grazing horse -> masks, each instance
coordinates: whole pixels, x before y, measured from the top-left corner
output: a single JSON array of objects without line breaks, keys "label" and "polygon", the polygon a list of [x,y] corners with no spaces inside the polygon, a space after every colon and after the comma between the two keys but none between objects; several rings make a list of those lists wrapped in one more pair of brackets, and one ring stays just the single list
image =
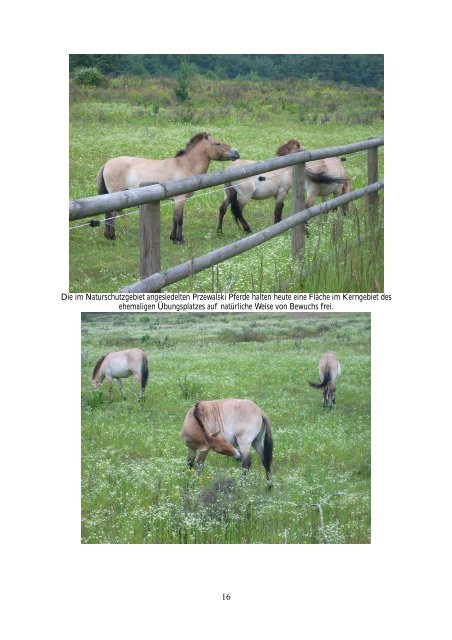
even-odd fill
[{"label": "grazing horse", "polygon": [[270,422],[265,413],[251,400],[230,398],[221,400],[204,401],[196,403],[189,411],[184,421],[181,436],[188,449],[188,464],[190,468],[194,467],[196,454],[199,449],[197,465],[200,471],[208,453],[211,449],[221,454],[230,456],[241,462],[245,476],[251,464],[250,447],[254,446],[266,470],[267,481],[271,482],[271,469],[273,446]]},{"label": "grazing horse", "polygon": [[117,379],[118,385],[125,400],[122,379],[133,375],[141,385],[141,399],[144,399],[144,393],[148,378],[148,363],[146,354],[140,349],[136,348],[132,348],[127,350],[112,352],[100,358],[94,368],[92,375],[92,384],[98,388],[106,377],[109,384],[109,390],[110,400],[112,397],[112,385],[113,379]]},{"label": "grazing horse", "polygon": [[[188,142],[185,148],[178,151],[175,157],[161,160],[155,160],[137,157],[122,156],[111,159],[102,166],[97,175],[98,192],[100,195],[139,187],[140,183],[145,182],[159,183],[178,180],[207,172],[211,160],[226,161],[240,158],[238,151],[230,146],[215,139],[206,132],[196,134]],[[193,194],[189,193],[173,197],[174,204],[173,227],[169,238],[175,243],[184,244],[182,232],[184,203]],[[105,237],[115,239],[115,218],[116,212],[110,212],[105,215],[107,222],[105,228]]]},{"label": "grazing horse", "polygon": [[319,371],[320,383],[308,382],[313,387],[323,389],[323,408],[327,407],[332,408],[332,405],[335,404],[335,394],[337,381],[341,373],[341,366],[336,356],[332,353],[326,353],[320,358],[319,365]]},{"label": "grazing horse", "polygon": [[[225,183],[224,188],[225,197],[219,211],[219,218],[217,232],[222,232],[222,223],[229,204],[237,224],[240,222],[245,232],[250,234],[251,230],[242,213],[244,207],[251,199],[258,200],[264,200],[271,197],[275,197],[274,223],[281,221],[284,199],[292,186],[292,167],[285,167],[248,178],[242,181],[241,180]],[[299,151],[303,149],[297,140],[290,140],[277,149],[277,155],[285,155]],[[255,163],[256,160],[243,160],[233,161],[230,166],[236,168]]]},{"label": "grazing horse", "polygon": [[[285,197],[292,187],[292,167],[274,170],[242,181],[233,181],[224,185],[225,198],[220,208],[217,232],[222,232],[222,221],[230,203],[236,222],[241,224],[245,233],[250,233],[251,229],[243,216],[243,208],[251,199],[262,200],[272,197],[276,199],[274,214],[274,224],[281,221]],[[306,208],[313,206],[316,198],[320,196],[325,200],[326,196],[333,193],[336,197],[350,190],[350,180],[346,177],[341,158],[334,157],[321,160],[306,162],[305,185],[307,199]],[[292,139],[279,147],[276,152],[278,157],[305,150],[298,140]],[[251,164],[256,161],[243,159],[231,163],[231,167],[239,167]],[[343,205],[344,216],[348,210],[348,205]]]}]

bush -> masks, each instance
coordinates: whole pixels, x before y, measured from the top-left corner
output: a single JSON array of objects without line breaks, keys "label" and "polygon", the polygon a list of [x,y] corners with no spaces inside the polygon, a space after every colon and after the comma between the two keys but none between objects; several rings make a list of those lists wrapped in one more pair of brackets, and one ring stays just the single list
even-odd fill
[{"label": "bush", "polygon": [[103,77],[100,71],[95,67],[80,67],[75,70],[74,75],[74,79],[76,83],[87,86],[100,86],[103,81]]}]

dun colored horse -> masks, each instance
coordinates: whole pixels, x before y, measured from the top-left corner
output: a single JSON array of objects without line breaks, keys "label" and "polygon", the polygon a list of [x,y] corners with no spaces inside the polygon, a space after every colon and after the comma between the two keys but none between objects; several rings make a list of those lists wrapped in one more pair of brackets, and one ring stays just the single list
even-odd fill
[{"label": "dun colored horse", "polygon": [[[185,149],[180,150],[175,157],[161,160],[155,160],[137,157],[122,156],[111,159],[104,164],[99,171],[97,176],[98,194],[105,194],[139,187],[141,182],[150,182],[159,183],[187,178],[196,175],[206,173],[211,161],[216,160],[220,161],[234,160],[240,157],[238,151],[230,146],[215,139],[208,132],[195,134],[187,143]],[[174,204],[173,227],[169,238],[174,242],[181,244],[185,241],[182,233],[183,221],[183,213],[185,201],[193,194],[189,193],[173,197]],[[110,212],[105,215],[107,222],[105,228],[105,236],[110,239],[115,239],[115,218],[116,212]]]},{"label": "dun colored horse", "polygon": [[[241,224],[244,231],[249,234],[251,230],[243,215],[243,208],[251,199],[264,200],[271,197],[275,197],[274,224],[281,221],[285,197],[292,187],[292,167],[274,170],[242,181],[229,182],[224,184],[225,197],[219,211],[218,232],[222,232],[222,221],[230,203],[236,222]],[[306,208],[312,207],[318,195],[324,199],[330,194],[337,196],[350,191],[350,182],[346,175],[341,159],[335,157],[306,162],[305,186],[307,199]],[[298,140],[292,139],[279,147],[276,152],[278,157],[305,150]],[[246,166],[256,161],[243,159],[232,162],[230,166],[237,167]],[[348,212],[347,204],[343,208],[344,215]]]},{"label": "dun colored horse", "polygon": [[200,470],[210,450],[229,456],[241,462],[245,476],[251,464],[250,450],[251,446],[256,450],[266,470],[267,479],[270,483],[273,446],[270,422],[265,413],[251,400],[230,398],[228,399],[198,402],[189,410],[184,422],[181,435],[188,449],[188,467],[194,467],[197,450],[199,454],[196,464]]},{"label": "dun colored horse", "polygon": [[308,382],[313,387],[323,389],[323,408],[327,407],[332,408],[332,405],[335,404],[335,394],[337,381],[341,373],[341,366],[336,356],[332,353],[327,353],[320,358],[319,365],[319,371],[320,383],[316,383]]},{"label": "dun colored horse", "polygon": [[[222,223],[229,204],[237,224],[240,222],[244,231],[249,234],[251,230],[242,213],[245,206],[251,199],[258,200],[263,200],[273,197],[275,198],[274,224],[281,220],[285,197],[292,186],[292,167],[286,167],[248,178],[243,181],[237,180],[224,185],[225,197],[219,211],[218,232],[222,232]],[[285,155],[302,150],[300,143],[295,140],[290,140],[276,150],[277,155]],[[235,160],[230,167],[240,167],[255,163],[256,160]]]},{"label": "dun colored horse", "polygon": [[125,398],[122,379],[133,375],[141,385],[141,399],[144,399],[144,393],[148,378],[148,363],[146,354],[140,349],[136,348],[132,348],[127,350],[112,352],[100,358],[94,368],[92,375],[92,382],[95,387],[99,387],[106,377],[109,384],[109,394],[112,399],[112,387],[113,379],[116,379],[122,395]]}]

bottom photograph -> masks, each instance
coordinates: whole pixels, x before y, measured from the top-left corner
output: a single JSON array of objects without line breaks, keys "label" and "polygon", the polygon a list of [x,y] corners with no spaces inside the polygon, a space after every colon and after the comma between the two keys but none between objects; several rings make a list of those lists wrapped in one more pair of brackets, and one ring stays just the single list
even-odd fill
[{"label": "bottom photograph", "polygon": [[81,543],[90,544],[367,544],[371,543],[371,313],[168,313],[82,313],[81,318],[81,504]]}]

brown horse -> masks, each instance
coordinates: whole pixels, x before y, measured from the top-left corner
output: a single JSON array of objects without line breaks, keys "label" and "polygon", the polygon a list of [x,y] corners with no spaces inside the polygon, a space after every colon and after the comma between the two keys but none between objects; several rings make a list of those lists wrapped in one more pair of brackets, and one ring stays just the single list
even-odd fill
[{"label": "brown horse", "polygon": [[251,445],[256,450],[266,470],[267,479],[270,483],[273,446],[270,422],[265,413],[251,400],[230,398],[228,399],[198,402],[189,410],[184,422],[181,435],[188,449],[188,467],[194,467],[197,450],[199,450],[197,462],[198,469],[201,470],[206,457],[211,449],[221,454],[230,456],[241,462],[245,476],[251,464],[250,451]]},{"label": "brown horse", "polygon": [[[208,132],[195,134],[187,143],[185,149],[180,150],[173,158],[160,160],[123,156],[114,158],[106,162],[99,171],[97,176],[98,194],[103,194],[136,188],[143,182],[152,182],[159,183],[178,180],[207,172],[211,160],[223,161],[228,160],[234,160],[240,157],[238,151],[227,144],[214,139]],[[173,226],[170,238],[173,242],[183,244],[184,240],[182,233],[184,202],[193,194],[189,193],[173,197],[174,205]],[[115,239],[115,218],[116,212],[110,212],[105,215],[107,222],[105,228],[105,237]]]},{"label": "brown horse", "polygon": [[[242,213],[245,206],[251,199],[264,200],[271,197],[275,197],[274,224],[281,221],[285,197],[292,187],[292,166],[275,170],[240,181],[229,182],[224,185],[225,196],[219,211],[218,232],[222,232],[222,221],[230,203],[237,225],[239,221],[244,231],[250,233],[250,228]],[[305,185],[306,193],[306,208],[313,206],[317,197],[322,197],[324,201],[327,195],[332,194],[337,196],[350,191],[350,182],[346,175],[340,158],[334,157],[321,160],[310,161],[306,163]],[[298,140],[291,139],[279,147],[276,152],[278,157],[305,150]],[[230,167],[239,167],[251,164],[256,161],[242,159],[231,163]],[[346,204],[343,208],[344,216],[347,212],[348,208]]]},{"label": "brown horse", "polygon": [[127,350],[112,352],[100,358],[94,368],[92,375],[92,384],[98,389],[106,377],[109,384],[109,390],[110,400],[112,397],[112,385],[113,379],[116,379],[122,395],[125,398],[122,379],[133,375],[141,385],[141,399],[144,399],[144,393],[148,378],[148,363],[146,354],[140,349],[136,348],[132,348]]},{"label": "brown horse", "polygon": [[[229,204],[237,224],[240,222],[244,231],[249,234],[251,230],[242,213],[244,207],[251,199],[262,200],[275,197],[274,224],[281,220],[285,197],[292,187],[292,167],[286,167],[251,177],[242,181],[238,180],[224,184],[225,197],[219,211],[219,218],[217,232],[222,232],[222,223]],[[297,140],[290,140],[278,148],[276,152],[279,156],[286,155],[304,149]],[[256,160],[243,160],[233,161],[230,166],[236,168],[255,163]]]},{"label": "brown horse", "polygon": [[335,404],[335,396],[337,380],[341,374],[341,366],[335,354],[331,353],[326,353],[320,358],[319,365],[319,371],[320,383],[316,383],[308,382],[313,387],[323,389],[323,408],[327,407],[332,408],[332,405]]}]

